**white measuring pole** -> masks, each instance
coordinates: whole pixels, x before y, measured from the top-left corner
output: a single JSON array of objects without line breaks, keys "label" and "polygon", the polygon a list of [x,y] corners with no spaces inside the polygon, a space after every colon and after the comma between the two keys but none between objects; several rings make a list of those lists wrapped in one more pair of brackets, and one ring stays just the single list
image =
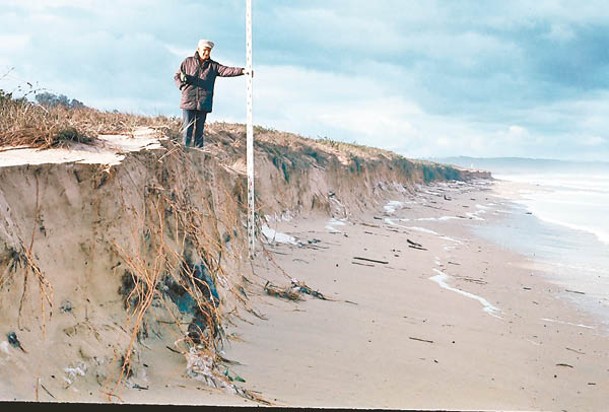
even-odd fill
[{"label": "white measuring pole", "polygon": [[247,76],[247,121],[246,129],[247,143],[247,167],[248,189],[248,228],[249,254],[250,258],[254,258],[255,240],[255,210],[254,187],[254,147],[253,124],[253,73],[252,50],[252,0],[246,0],[246,68],[249,73]]}]

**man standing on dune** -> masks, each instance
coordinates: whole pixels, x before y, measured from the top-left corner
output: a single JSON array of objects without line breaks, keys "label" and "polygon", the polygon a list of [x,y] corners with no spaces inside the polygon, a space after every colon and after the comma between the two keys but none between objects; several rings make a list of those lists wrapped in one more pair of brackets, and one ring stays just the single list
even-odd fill
[{"label": "man standing on dune", "polygon": [[204,127],[207,115],[212,111],[214,87],[217,76],[226,77],[234,77],[249,74],[245,68],[224,66],[210,58],[211,51],[215,44],[208,40],[202,39],[198,43],[194,56],[187,57],[181,64],[179,69],[174,76],[174,80],[181,92],[181,98],[180,107],[183,111],[183,142],[185,146],[192,146],[202,148],[204,144]]}]

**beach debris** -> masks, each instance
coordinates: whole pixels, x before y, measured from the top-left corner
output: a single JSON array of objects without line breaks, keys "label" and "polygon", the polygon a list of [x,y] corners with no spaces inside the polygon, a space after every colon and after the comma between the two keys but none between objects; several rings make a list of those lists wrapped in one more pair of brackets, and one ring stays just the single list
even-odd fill
[{"label": "beach debris", "polygon": [[23,347],[16,334],[13,330],[7,334],[7,339],[10,344],[14,347],[18,348],[25,353],[28,353]]},{"label": "beach debris", "polygon": [[353,259],[358,260],[382,264],[387,264],[390,262],[379,260],[355,256],[357,257],[353,257]]},{"label": "beach debris", "polygon": [[226,382],[222,379],[219,379],[214,373],[214,361],[212,355],[203,351],[199,351],[196,347],[191,347],[188,353],[185,354],[187,362],[186,370],[189,377],[205,382],[208,386],[224,388],[228,386]]},{"label": "beach debris", "polygon": [[322,240],[316,239],[312,239],[314,240],[307,240],[307,242],[306,243],[298,241],[298,246],[302,248],[307,248],[316,250],[321,249],[329,249],[329,247],[327,246],[320,245],[321,241]]},{"label": "beach debris", "polygon": [[407,239],[407,244],[408,242],[409,247],[420,250],[428,250],[422,246],[422,244],[415,242],[409,239]]},{"label": "beach debris", "polygon": [[171,351],[178,354],[182,354],[183,353],[179,351],[175,349],[174,349],[168,345],[166,345],[166,348]]},{"label": "beach debris", "polygon": [[375,267],[375,265],[371,264],[362,263],[358,262],[352,262],[350,263],[355,264],[363,266],[371,267]]},{"label": "beach debris", "polygon": [[409,337],[409,339],[422,342],[429,343],[434,343],[434,341],[432,340],[423,339],[415,337]]},{"label": "beach debris", "polygon": [[277,251],[273,251],[274,254],[278,255],[282,255],[286,256],[290,255],[289,253],[285,253]]},{"label": "beach debris", "polygon": [[217,356],[223,363],[235,365],[241,365],[241,363],[237,361],[232,360],[224,357],[222,354],[218,353]]},{"label": "beach debris", "polygon": [[320,292],[311,288],[302,281],[298,281],[297,279],[293,278],[291,280],[292,286],[293,288],[298,290],[299,292],[307,294],[319,299],[324,300],[326,300],[326,297]]},{"label": "beach debris", "polygon": [[569,364],[565,363],[557,363],[556,366],[564,367],[573,368],[573,366]]},{"label": "beach debris", "polygon": [[241,295],[245,297],[246,298],[248,298],[247,292],[246,291],[242,286],[238,286],[237,289]]},{"label": "beach debris", "polygon": [[199,344],[204,341],[208,342],[215,338],[222,332],[217,309],[221,302],[216,283],[221,282],[221,278],[213,276],[203,259],[193,263],[190,256],[185,256],[180,272],[176,275],[167,274],[162,278],[158,287],[177,307],[182,314],[193,316],[187,327],[187,337],[195,344]]},{"label": "beach debris", "polygon": [[565,292],[569,292],[572,293],[585,295],[585,292],[575,290],[565,289]]},{"label": "beach debris", "polygon": [[234,381],[241,382],[245,383],[246,382],[245,379],[244,379],[238,375],[231,376],[230,372],[229,371],[227,367],[224,372],[224,376],[226,376],[231,382]]},{"label": "beach debris", "polygon": [[[422,206],[438,210],[446,211],[450,211],[449,210],[444,208],[433,206],[426,204],[425,204]],[[432,201],[429,203],[433,203],[436,204],[437,202]],[[465,206],[463,207],[467,207],[469,206]]]},{"label": "beach debris", "polygon": [[483,281],[485,280],[470,277],[464,276],[454,276],[455,278],[463,280],[469,282],[480,284],[486,284],[489,282]]},{"label": "beach debris", "polygon": [[211,300],[215,308],[219,305],[220,298],[216,288],[215,282],[206,266],[203,262],[199,262],[192,267],[193,280],[203,294],[207,300]]},{"label": "beach debris", "polygon": [[41,383],[40,382],[40,387],[42,387],[42,388],[48,395],[54,399],[56,399],[56,397]]},{"label": "beach debris", "polygon": [[73,307],[70,301],[66,299],[67,300],[62,301],[60,308],[60,312],[64,313],[68,313],[72,312]]},{"label": "beach debris", "polygon": [[363,222],[361,223],[360,224],[364,226],[376,228],[380,228],[380,226],[375,224],[371,224]]},{"label": "beach debris", "polygon": [[254,401],[267,405],[271,405],[271,403],[253,392],[239,387],[232,383],[232,380],[239,382],[245,382],[245,380],[238,375],[229,378],[228,369],[223,373],[217,370],[217,366],[212,353],[205,349],[200,345],[189,348],[189,352],[185,353],[187,364],[186,368],[187,374],[190,377],[203,382],[212,387],[225,390],[225,392],[235,394]]},{"label": "beach debris", "polygon": [[586,353],[575,349],[574,349],[567,347],[566,348],[567,350],[572,351],[579,354],[584,354]]},{"label": "beach debris", "polygon": [[304,282],[291,277],[291,285],[283,288],[273,285],[269,280],[265,285],[264,290],[269,295],[295,301],[302,300],[302,294],[306,294],[322,300],[328,300],[322,293],[310,287]]},{"label": "beach debris", "polygon": [[299,292],[294,290],[291,286],[289,287],[281,288],[270,283],[268,280],[264,287],[265,292],[269,295],[295,301],[302,300],[302,298]]}]

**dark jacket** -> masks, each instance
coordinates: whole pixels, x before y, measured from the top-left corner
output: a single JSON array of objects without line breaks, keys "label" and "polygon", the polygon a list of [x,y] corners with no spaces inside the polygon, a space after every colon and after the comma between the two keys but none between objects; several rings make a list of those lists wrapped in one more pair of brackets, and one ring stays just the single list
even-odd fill
[{"label": "dark jacket", "polygon": [[[224,66],[217,62],[209,59],[201,63],[198,52],[195,52],[194,56],[187,57],[181,64],[179,69],[174,76],[174,80],[177,86],[181,91],[181,97],[180,108],[187,110],[198,110],[208,112],[212,111],[214,87],[217,76],[226,77],[231,77],[243,75],[243,68]],[[186,75],[186,81],[182,82],[180,79],[180,71]]]}]

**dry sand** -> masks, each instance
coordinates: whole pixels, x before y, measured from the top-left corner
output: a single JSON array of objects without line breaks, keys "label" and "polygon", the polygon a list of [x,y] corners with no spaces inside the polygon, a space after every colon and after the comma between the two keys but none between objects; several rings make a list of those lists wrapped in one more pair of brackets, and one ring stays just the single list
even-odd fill
[{"label": "dry sand", "polygon": [[[257,306],[268,320],[251,317],[227,329],[240,338],[229,344],[225,356],[243,363],[232,369],[246,380],[245,387],[260,392],[277,405],[321,407],[477,410],[537,410],[602,411],[609,405],[609,373],[607,331],[601,323],[560,298],[561,288],[550,283],[535,263],[473,236],[472,226],[500,218],[508,206],[489,189],[462,185],[442,185],[424,190],[398,210],[386,210],[331,222],[325,217],[277,221],[271,225],[280,241],[265,245],[272,259],[260,259],[256,268],[257,282],[270,280],[277,285],[288,285],[291,276],[326,295],[327,301],[308,296],[299,303],[257,293]],[[277,276],[276,264],[287,273]]]}]

